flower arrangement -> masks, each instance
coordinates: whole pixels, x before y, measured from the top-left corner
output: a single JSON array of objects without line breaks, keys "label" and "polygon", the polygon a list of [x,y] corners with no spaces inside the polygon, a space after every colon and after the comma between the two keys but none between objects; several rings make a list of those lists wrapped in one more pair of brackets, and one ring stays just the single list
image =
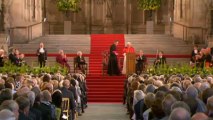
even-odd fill
[{"label": "flower arrangement", "polygon": [[167,66],[161,66],[157,68],[152,67],[154,66],[149,66],[146,72],[148,73],[146,74],[155,75],[166,75],[179,74],[193,76],[197,74],[201,75],[202,76],[206,76],[212,74],[213,74],[213,68],[204,68],[192,67],[186,64],[181,65]]},{"label": "flower arrangement", "polygon": [[80,8],[80,4],[81,0],[57,0],[57,6],[59,11],[62,11],[67,12],[68,11],[77,12],[81,10]]},{"label": "flower arrangement", "polygon": [[40,68],[38,67],[31,67],[27,65],[24,65],[20,67],[12,64],[10,62],[6,62],[4,65],[4,67],[0,67],[0,73],[6,74],[11,73],[9,74],[14,74],[15,72],[15,74],[19,73],[24,74],[32,74],[37,75],[43,73],[55,73],[59,72],[64,75],[65,75],[69,72],[68,71],[67,69],[62,67],[58,64],[56,64],[53,66]]},{"label": "flower arrangement", "polygon": [[139,9],[146,10],[157,10],[159,7],[160,9],[161,1],[162,0],[138,0],[138,5]]}]

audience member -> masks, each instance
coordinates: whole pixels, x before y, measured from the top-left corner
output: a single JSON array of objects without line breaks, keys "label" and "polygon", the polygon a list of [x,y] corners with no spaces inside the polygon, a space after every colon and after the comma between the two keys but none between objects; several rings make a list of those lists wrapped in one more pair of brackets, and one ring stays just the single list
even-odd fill
[{"label": "audience member", "polygon": [[6,100],[2,102],[0,106],[0,110],[4,110],[5,109],[9,110],[14,113],[16,120],[18,120],[19,116],[19,106],[16,101],[12,100]]},{"label": "audience member", "polygon": [[19,120],[31,120],[31,118],[29,116],[30,102],[28,98],[26,97],[21,96],[17,98],[16,99],[17,104],[18,102],[19,108]]},{"label": "audience member", "polygon": [[190,114],[186,109],[179,107],[181,108],[175,108],[172,112],[169,118],[169,120],[190,120],[191,118]]},{"label": "audience member", "polygon": [[191,119],[192,120],[208,120],[208,116],[204,113],[199,113],[199,112],[195,114],[194,114]]}]

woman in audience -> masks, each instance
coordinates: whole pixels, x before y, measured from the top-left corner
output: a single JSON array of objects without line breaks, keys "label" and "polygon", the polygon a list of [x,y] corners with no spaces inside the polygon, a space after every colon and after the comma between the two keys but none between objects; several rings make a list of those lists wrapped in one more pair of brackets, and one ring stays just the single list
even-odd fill
[{"label": "woman in audience", "polygon": [[68,60],[66,55],[63,50],[59,50],[59,55],[56,56],[56,62],[60,64],[62,67],[67,68],[70,73],[70,65],[68,64]]}]

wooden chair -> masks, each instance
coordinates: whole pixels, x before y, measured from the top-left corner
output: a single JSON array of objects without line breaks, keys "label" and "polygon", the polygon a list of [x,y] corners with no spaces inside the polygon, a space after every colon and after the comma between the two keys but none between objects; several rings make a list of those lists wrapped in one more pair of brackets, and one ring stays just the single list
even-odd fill
[{"label": "wooden chair", "polygon": [[70,114],[70,102],[69,98],[62,98],[62,108],[61,106],[62,112],[62,118],[68,120],[69,120]]},{"label": "wooden chair", "polygon": [[[74,57],[74,73],[78,73],[79,71],[83,72],[82,71],[78,66],[77,57]],[[88,67],[87,62],[84,66],[84,70],[86,75],[87,75],[88,68],[87,65]]]}]

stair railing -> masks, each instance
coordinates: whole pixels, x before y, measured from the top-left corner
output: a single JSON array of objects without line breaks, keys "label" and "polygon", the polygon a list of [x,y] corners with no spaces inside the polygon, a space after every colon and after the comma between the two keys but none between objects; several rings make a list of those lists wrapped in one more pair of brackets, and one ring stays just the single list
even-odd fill
[{"label": "stair railing", "polygon": [[[208,30],[207,32],[208,29],[203,27],[198,27],[188,26],[180,23],[174,22],[172,23],[175,25],[181,26],[183,31],[182,30],[183,34],[182,32],[182,37],[183,41],[184,41],[188,42],[191,36],[192,37],[194,36],[190,35],[189,36],[190,30],[197,30],[198,31],[199,30],[201,34],[201,42],[204,42],[202,43],[207,44],[207,40],[208,32],[207,34]],[[194,43],[197,42],[193,40],[192,42]]]},{"label": "stair railing", "polygon": [[[40,23],[36,23],[28,26],[18,26],[12,27],[8,29],[9,31],[9,33],[8,33],[10,37],[11,41],[10,39],[10,44],[11,46],[14,42],[14,40],[24,39],[26,41],[24,42],[29,42],[36,38],[43,36],[43,25],[42,23],[44,22],[38,22]],[[20,32],[23,34],[22,38],[18,38],[20,37],[18,33]],[[24,32],[21,32],[22,30]]]}]

